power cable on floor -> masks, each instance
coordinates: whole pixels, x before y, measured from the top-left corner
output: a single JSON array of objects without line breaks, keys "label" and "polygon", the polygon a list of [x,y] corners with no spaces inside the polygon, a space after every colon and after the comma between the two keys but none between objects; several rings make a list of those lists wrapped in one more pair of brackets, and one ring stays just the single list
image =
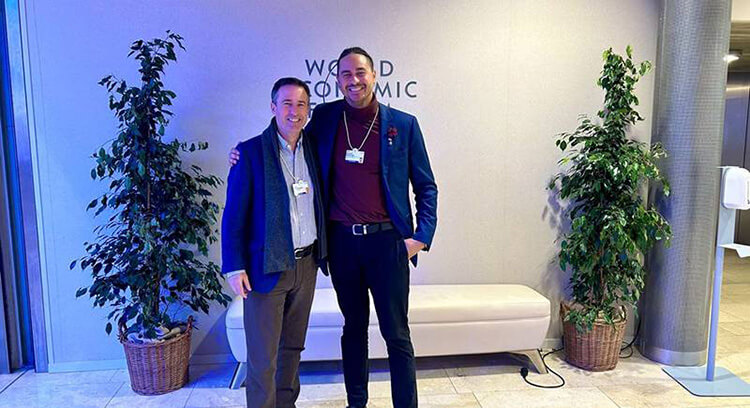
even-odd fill
[{"label": "power cable on floor", "polygon": [[[624,359],[625,359],[629,358],[633,356],[634,352],[633,346],[637,339],[638,339],[641,326],[641,320],[639,319],[637,324],[635,333],[633,337],[630,342],[620,349],[620,354],[621,354],[619,358]],[[630,353],[624,356],[621,353],[626,350],[629,350]]]},{"label": "power cable on floor", "polygon": [[[535,387],[547,389],[551,389],[560,388],[565,385],[565,379],[559,374],[549,367],[544,359],[549,355],[560,351],[564,349],[562,348],[552,350],[542,355],[541,358],[543,366],[551,373],[558,377],[561,381],[561,383],[556,385],[546,385],[538,384],[531,382],[528,378],[529,371],[527,367],[521,368],[520,373],[522,377],[526,383]],[[538,351],[541,353],[541,350]]]}]

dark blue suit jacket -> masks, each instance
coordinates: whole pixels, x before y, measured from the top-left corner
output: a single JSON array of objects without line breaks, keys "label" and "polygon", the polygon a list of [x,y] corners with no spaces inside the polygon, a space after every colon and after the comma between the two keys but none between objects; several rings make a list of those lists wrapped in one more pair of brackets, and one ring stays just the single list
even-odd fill
[{"label": "dark blue suit jacket", "polygon": [[[281,272],[293,269],[295,264],[289,209],[289,192],[281,169],[276,122],[275,118],[262,134],[239,144],[240,161],[230,169],[227,184],[227,197],[222,219],[222,273],[244,269],[248,274],[252,290],[265,294],[275,287]],[[327,250],[325,213],[316,151],[309,137],[305,135],[302,139],[306,163],[308,167],[315,196],[315,212],[318,240],[315,256],[318,263],[325,258]]]},{"label": "dark blue suit jacket", "polygon": [[[413,238],[426,244],[429,249],[435,232],[437,220],[437,188],[430,165],[422,134],[415,117],[407,113],[379,104],[381,160],[381,179],[384,190],[387,211],[394,225],[404,238]],[[313,138],[317,146],[321,167],[321,178],[326,197],[330,197],[330,178],[334,140],[346,101],[339,100],[333,102],[319,105],[315,108],[310,122],[307,127],[307,134]],[[409,181],[415,196],[417,222],[415,231],[409,197]],[[389,140],[388,129],[395,129],[396,135]],[[412,260],[416,266],[416,256]]]}]

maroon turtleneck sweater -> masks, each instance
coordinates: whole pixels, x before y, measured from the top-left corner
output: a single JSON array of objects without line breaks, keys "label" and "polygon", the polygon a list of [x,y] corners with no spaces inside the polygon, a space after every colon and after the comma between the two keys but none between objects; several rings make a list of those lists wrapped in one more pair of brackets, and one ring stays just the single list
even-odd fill
[{"label": "maroon turtleneck sweater", "polygon": [[374,96],[372,102],[367,106],[360,109],[352,107],[344,103],[351,144],[354,148],[358,148],[367,134],[368,129],[373,120],[375,121],[369,136],[360,150],[365,152],[364,163],[349,163],[345,161],[346,150],[350,149],[348,143],[342,115],[339,121],[334,143],[332,177],[332,200],[329,214],[330,220],[343,223],[347,225],[365,223],[372,223],[390,221],[386,210],[383,189],[381,181],[380,152],[380,118],[375,116],[379,104]]}]

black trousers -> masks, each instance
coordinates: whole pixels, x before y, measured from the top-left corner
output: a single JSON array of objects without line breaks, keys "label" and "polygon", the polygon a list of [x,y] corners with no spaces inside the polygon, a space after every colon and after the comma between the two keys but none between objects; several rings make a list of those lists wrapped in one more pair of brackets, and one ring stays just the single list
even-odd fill
[{"label": "black trousers", "polygon": [[317,267],[311,254],[297,261],[294,270],[283,271],[276,285],[269,293],[250,292],[244,302],[244,324],[246,336],[248,366],[246,384],[247,408],[293,408],[300,392],[299,367],[300,356],[304,346],[316,280]]},{"label": "black trousers", "polygon": [[380,331],[386,342],[389,362],[392,400],[394,408],[417,408],[416,374],[414,353],[408,325],[408,308],[409,278],[408,255],[403,239],[395,229],[359,236],[353,235],[351,228],[334,222],[330,228],[329,251],[329,262],[332,281],[345,322],[341,342],[344,376],[349,407],[364,407],[368,399],[367,387],[369,372],[368,356],[369,290],[372,295],[378,319]]}]

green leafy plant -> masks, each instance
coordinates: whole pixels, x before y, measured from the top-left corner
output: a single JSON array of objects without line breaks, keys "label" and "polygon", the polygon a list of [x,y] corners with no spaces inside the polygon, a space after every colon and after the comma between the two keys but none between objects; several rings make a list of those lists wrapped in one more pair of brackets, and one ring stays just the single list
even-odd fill
[{"label": "green leafy plant", "polygon": [[635,306],[644,286],[646,271],[643,265],[644,254],[659,241],[669,242],[672,230],[666,220],[651,206],[644,205],[641,194],[645,182],[652,181],[660,183],[667,197],[670,186],[655,163],[667,154],[658,142],[652,146],[627,138],[626,131],[633,125],[643,119],[634,108],[639,102],[634,92],[635,85],[652,67],[648,60],[637,64],[632,61],[632,49],[628,45],[625,58],[613,52],[611,48],[603,52],[604,66],[597,84],[605,90],[604,107],[597,115],[601,121],[594,121],[582,114],[577,129],[557,135],[556,145],[565,153],[558,164],[564,169],[552,178],[548,189],[558,188],[559,198],[571,202],[566,212],[571,222],[570,230],[563,238],[558,256],[560,268],[564,271],[570,267],[573,307],[564,319],[572,322],[581,333],[592,329],[595,320],[600,319],[610,324],[623,317],[622,305]]},{"label": "green leafy plant", "polygon": [[96,307],[111,307],[105,330],[108,334],[113,330],[112,322],[127,328],[127,332],[143,332],[147,338],[155,338],[159,327],[172,328],[178,324],[176,317],[184,305],[207,314],[211,300],[225,305],[232,299],[223,293],[219,278],[219,267],[207,258],[210,244],[216,242],[218,206],[209,200],[212,194],[209,189],[221,184],[222,180],[212,175],[205,175],[200,167],[191,165],[185,170],[179,153],[208,149],[206,142],[191,143],[164,140],[165,128],[172,114],[167,108],[176,96],[174,92],[164,89],[162,79],[165,67],[172,61],[176,61],[176,46],[184,50],[181,36],[167,30],[166,38],[132,42],[129,55],[139,62],[140,86],[128,86],[126,82],[109,75],[99,82],[109,92],[109,106],[119,122],[118,134],[92,155],[97,162],[91,172],[92,179],[110,182],[108,191],[91,201],[86,210],[96,209],[95,216],[105,212],[109,217],[107,222],[95,228],[96,241],[84,243],[86,255],[72,262],[69,269],[75,269],[77,262],[82,270],[90,270],[93,280],[92,285],[77,290],[77,298],[88,294]]}]

